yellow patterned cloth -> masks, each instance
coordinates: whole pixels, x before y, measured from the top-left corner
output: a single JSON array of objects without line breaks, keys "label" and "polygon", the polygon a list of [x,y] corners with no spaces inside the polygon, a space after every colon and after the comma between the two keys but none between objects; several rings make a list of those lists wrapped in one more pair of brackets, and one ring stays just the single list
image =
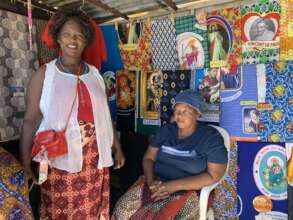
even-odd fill
[{"label": "yellow patterned cloth", "polygon": [[28,190],[27,179],[21,166],[19,162],[9,153],[0,146],[0,220],[16,220],[20,219],[27,220],[32,220],[33,216],[30,204],[29,203],[29,194]]},{"label": "yellow patterned cloth", "polygon": [[292,60],[293,58],[293,27],[293,0],[280,0],[281,8],[281,14],[280,27],[281,25],[280,32],[280,59],[281,61],[285,61]]}]

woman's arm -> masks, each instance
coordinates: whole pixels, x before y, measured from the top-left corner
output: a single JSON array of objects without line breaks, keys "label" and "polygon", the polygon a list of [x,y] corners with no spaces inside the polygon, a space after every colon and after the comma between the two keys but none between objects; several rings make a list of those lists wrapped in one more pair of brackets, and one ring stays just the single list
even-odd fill
[{"label": "woman's arm", "polygon": [[124,166],[125,162],[125,159],[121,146],[118,136],[118,135],[115,124],[113,123],[112,122],[113,132],[113,148],[114,158],[115,162],[114,169],[119,169]]},{"label": "woman's arm", "polygon": [[155,179],[154,168],[154,164],[155,164],[158,151],[158,148],[157,148],[150,146],[149,146],[144,156],[143,161],[143,168],[145,177],[148,184],[150,186]]},{"label": "woman's arm", "polygon": [[33,75],[28,86],[27,92],[26,103],[26,110],[24,118],[22,131],[19,148],[20,152],[20,159],[26,173],[32,178],[34,177],[31,168],[31,157],[32,141],[36,131],[39,126],[42,119],[42,115],[39,106],[40,99],[42,91],[43,84],[45,73],[45,67],[43,66]]},{"label": "woman's arm", "polygon": [[208,163],[207,167],[207,171],[199,175],[193,176],[188,177],[176,180],[165,182],[160,185],[158,189],[152,196],[156,201],[167,197],[171,194],[178,191],[185,190],[198,190],[206,186],[213,184],[217,182],[221,179],[225,172],[227,164]]}]

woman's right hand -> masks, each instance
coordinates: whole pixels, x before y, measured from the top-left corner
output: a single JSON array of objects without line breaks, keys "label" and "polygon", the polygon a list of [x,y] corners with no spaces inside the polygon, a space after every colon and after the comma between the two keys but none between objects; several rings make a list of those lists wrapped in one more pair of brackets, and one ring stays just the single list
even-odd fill
[{"label": "woman's right hand", "polygon": [[148,184],[150,190],[152,194],[156,192],[157,192],[157,191],[162,183],[163,182],[159,180],[156,180],[152,181],[149,183]]}]

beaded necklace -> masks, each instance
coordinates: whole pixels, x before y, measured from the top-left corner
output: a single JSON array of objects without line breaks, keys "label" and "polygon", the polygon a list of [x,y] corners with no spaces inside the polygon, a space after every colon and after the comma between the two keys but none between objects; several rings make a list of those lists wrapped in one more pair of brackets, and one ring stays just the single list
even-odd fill
[{"label": "beaded necklace", "polygon": [[[80,83],[80,76],[78,76],[78,87],[80,95],[80,104],[83,106],[85,106],[86,103],[85,100],[83,88]],[[64,72],[72,74],[72,72],[66,67],[64,65],[62,61],[62,57],[58,57],[58,58],[57,62]],[[83,72],[79,74],[82,75],[84,73],[88,72],[88,66],[83,62],[79,65],[83,65]]]}]

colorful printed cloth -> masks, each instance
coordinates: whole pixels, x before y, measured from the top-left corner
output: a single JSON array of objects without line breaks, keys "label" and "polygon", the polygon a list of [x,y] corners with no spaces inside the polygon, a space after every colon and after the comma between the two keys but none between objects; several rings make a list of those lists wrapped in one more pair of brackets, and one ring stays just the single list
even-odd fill
[{"label": "colorful printed cloth", "polygon": [[117,107],[117,130],[122,131],[134,131],[135,119],[135,112],[136,82],[136,71],[132,71],[122,70],[121,71],[117,71],[116,76],[116,81],[117,91],[116,95],[117,103],[116,101]]},{"label": "colorful printed cloth", "polygon": [[243,3],[241,6],[241,10],[242,20],[241,24],[242,42],[242,58],[244,64],[252,64],[265,63],[279,61],[279,52],[280,40],[279,36],[280,30],[280,5],[278,0],[263,0],[256,3]]},{"label": "colorful printed cloth", "polygon": [[176,17],[175,21],[177,38],[176,37],[177,44],[177,48],[179,59],[180,69],[194,69],[206,67],[209,67],[208,42],[207,38],[206,17],[205,12],[198,11],[198,13],[196,13],[196,17],[192,16],[184,16]]},{"label": "colorful printed cloth", "polygon": [[163,125],[170,122],[170,119],[172,115],[172,111],[175,101],[174,99],[177,94],[182,91],[190,88],[190,84],[191,72],[187,70],[177,70],[175,71],[163,71],[163,94],[161,98],[161,112],[160,116],[161,120],[161,125]]},{"label": "colorful printed cloth", "polygon": [[219,67],[226,66],[230,69],[235,70],[238,65],[242,63],[241,52],[241,27],[240,8],[227,8],[229,9],[224,9],[213,11],[209,14],[207,19],[209,47],[210,67]]},{"label": "colorful printed cloth", "polygon": [[[256,65],[246,65],[242,66],[238,66],[237,72],[230,76],[237,76],[238,79],[241,79],[240,84],[234,84],[239,86],[229,88],[225,88],[222,90],[220,90],[220,99],[221,97],[220,106],[221,111],[220,118],[220,126],[227,130],[231,137],[235,137],[238,139],[242,139],[256,141],[257,137],[257,132],[259,127],[259,123],[258,112],[256,108],[258,98]],[[225,72],[220,74],[226,74]]]},{"label": "colorful printed cloth", "polygon": [[293,142],[293,80],[292,76],[293,70],[293,62],[291,61],[287,63],[266,64],[264,68],[258,68],[258,71],[265,71],[266,79],[266,88],[265,103],[268,104],[268,109],[260,108],[260,114],[261,128],[259,131],[260,141],[281,142]]},{"label": "colorful printed cloth", "polygon": [[33,50],[29,50],[28,31],[27,17],[6,11],[0,10],[1,41],[0,46],[0,71],[1,75],[0,84],[0,94],[1,92],[0,101],[0,141],[5,141],[14,139],[19,137],[22,125],[25,108],[25,89],[31,76],[38,67],[36,36],[35,28],[33,28]]},{"label": "colorful printed cloth", "polygon": [[109,220],[109,173],[109,168],[97,169],[97,167],[99,156],[96,140],[95,129],[94,124],[90,122],[79,121],[80,129],[82,138],[83,152],[83,166],[82,171],[75,173],[70,173],[58,169],[52,168],[49,169],[48,178],[41,186],[41,218],[74,220],[79,219],[89,220],[90,219],[98,219]]},{"label": "colorful printed cloth", "polygon": [[143,26],[142,36],[139,37],[137,48],[127,48],[127,45],[123,45],[121,40],[120,38],[119,44],[120,52],[123,64],[124,64],[124,69],[129,70],[136,70],[151,71],[152,69],[151,64],[152,60],[151,47],[151,26],[149,21],[145,21],[147,22],[140,23],[144,25]]},{"label": "colorful printed cloth", "polygon": [[293,0],[280,0],[281,9],[280,30],[280,61],[284,61],[293,60],[293,32],[292,28],[293,20]]},{"label": "colorful printed cloth", "polygon": [[238,173],[237,166],[237,147],[236,142],[231,142],[230,146],[229,165],[229,169],[228,174],[221,183],[215,189],[213,194],[214,196],[214,201],[212,206],[215,214],[216,219],[221,220],[234,219],[236,220],[237,212],[237,171]]},{"label": "colorful printed cloth", "polygon": [[219,117],[220,111],[219,107],[220,97],[220,69],[218,68],[213,68],[209,69],[198,69],[191,73],[191,88],[197,92],[203,99],[206,103],[208,108],[204,111],[199,119],[200,121],[213,122],[219,122]]},{"label": "colorful printed cloth", "polygon": [[150,219],[154,220],[167,219],[178,219],[182,220],[193,219],[199,219],[199,201],[198,196],[196,191],[189,191],[171,194],[168,198],[156,202],[152,201],[151,197],[151,193],[147,184],[146,183],[144,178],[141,178],[122,196],[116,204],[115,208],[113,213],[112,220],[133,220]]},{"label": "colorful printed cloth", "polygon": [[162,95],[163,87],[163,76],[161,71],[154,71],[152,72],[139,72],[137,87],[137,96],[138,102],[137,102],[135,130],[137,133],[144,134],[155,134],[158,127],[160,127],[160,100]]},{"label": "colorful printed cloth", "polygon": [[173,70],[177,69],[179,65],[178,56],[176,48],[176,32],[174,22],[169,18],[161,19],[155,20],[151,22],[151,39],[152,61],[152,65],[154,70]]},{"label": "colorful printed cloth", "polygon": [[39,64],[40,66],[45,64],[58,57],[58,50],[56,49],[49,49],[49,48],[46,44],[42,42],[41,37],[41,36],[45,29],[46,25],[48,21],[44,20],[37,19],[33,19],[34,24],[36,28],[36,37],[38,50],[38,54]]},{"label": "colorful printed cloth", "polygon": [[19,162],[9,153],[0,146],[0,220],[14,220],[18,219],[33,220],[33,215],[29,201],[29,196],[27,179],[23,169]]}]

